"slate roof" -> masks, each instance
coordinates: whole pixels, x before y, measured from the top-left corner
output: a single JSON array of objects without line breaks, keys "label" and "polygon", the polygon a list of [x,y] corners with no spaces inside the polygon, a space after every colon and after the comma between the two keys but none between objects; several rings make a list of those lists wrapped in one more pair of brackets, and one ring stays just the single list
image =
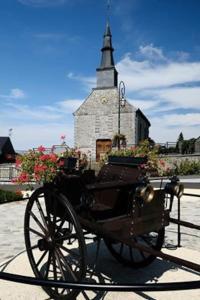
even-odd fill
[{"label": "slate roof", "polygon": [[15,154],[15,150],[14,150],[13,146],[9,137],[0,137],[0,154],[4,153]]}]

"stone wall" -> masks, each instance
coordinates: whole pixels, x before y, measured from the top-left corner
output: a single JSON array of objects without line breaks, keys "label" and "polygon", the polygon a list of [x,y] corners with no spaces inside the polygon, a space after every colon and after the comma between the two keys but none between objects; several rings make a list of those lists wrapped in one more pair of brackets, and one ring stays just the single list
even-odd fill
[{"label": "stone wall", "polygon": [[[86,151],[90,150],[92,155],[92,159],[96,159],[96,139],[112,139],[114,135],[118,132],[118,90],[117,88],[110,88],[108,89],[94,89],[90,95],[74,114],[75,127],[75,146],[83,151]],[[121,109],[120,117],[121,121],[121,133],[125,135],[127,139],[128,144],[136,144],[136,110],[133,106],[128,103],[127,102],[125,107]]]}]

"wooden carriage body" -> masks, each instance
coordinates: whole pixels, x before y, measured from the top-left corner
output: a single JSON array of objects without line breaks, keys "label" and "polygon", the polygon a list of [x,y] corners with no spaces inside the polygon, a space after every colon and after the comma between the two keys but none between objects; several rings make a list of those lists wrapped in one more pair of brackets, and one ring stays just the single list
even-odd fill
[{"label": "wooden carriage body", "polygon": [[111,162],[103,166],[96,177],[92,170],[88,170],[81,174],[66,173],[61,176],[58,185],[59,190],[67,197],[74,208],[78,216],[82,219],[87,219],[94,224],[101,224],[101,229],[112,233],[117,234],[119,238],[128,238],[132,236],[136,236],[153,231],[157,231],[169,224],[169,210],[165,208],[165,193],[164,189],[158,189],[154,190],[154,196],[151,202],[146,202],[136,196],[137,187],[143,185],[143,176],[140,167],[141,159],[136,159],[133,163]]}]

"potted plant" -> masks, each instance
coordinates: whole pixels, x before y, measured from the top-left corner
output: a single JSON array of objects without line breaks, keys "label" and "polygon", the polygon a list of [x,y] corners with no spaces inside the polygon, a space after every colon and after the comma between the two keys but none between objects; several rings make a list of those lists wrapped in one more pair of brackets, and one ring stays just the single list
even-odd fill
[{"label": "potted plant", "polygon": [[26,154],[17,157],[16,162],[16,166],[19,171],[19,175],[12,181],[22,183],[32,182],[32,181],[45,184],[53,182],[54,179],[60,170],[67,170],[71,171],[71,170],[75,169],[77,161],[81,162],[84,168],[87,164],[87,160],[84,155],[84,163],[80,161],[82,156],[81,152],[74,149],[68,149],[64,152],[59,154],[54,153],[54,148],[49,154],[43,145],[34,150],[29,150]]},{"label": "potted plant", "polygon": [[158,147],[154,145],[154,146],[147,140],[143,140],[138,146],[116,150],[112,150],[109,154],[107,158],[107,162],[114,164],[125,164],[136,166],[138,166],[144,174],[149,175],[164,175],[170,172],[169,167],[170,166],[167,166],[166,162],[160,159],[158,153]]},{"label": "potted plant", "polygon": [[124,147],[126,147],[126,136],[123,134],[115,134],[112,141],[113,147],[117,147],[119,144],[123,146]]}]

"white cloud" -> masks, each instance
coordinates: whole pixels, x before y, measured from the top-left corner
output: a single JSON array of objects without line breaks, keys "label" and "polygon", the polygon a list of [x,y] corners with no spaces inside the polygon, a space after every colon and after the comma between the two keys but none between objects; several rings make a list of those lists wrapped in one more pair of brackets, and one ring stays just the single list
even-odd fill
[{"label": "white cloud", "polygon": [[[174,109],[179,108],[185,108],[200,109],[200,87],[184,87],[182,88],[171,88],[147,92],[148,95],[152,94],[152,95],[158,99],[163,100],[169,103],[169,107]],[[165,107],[162,108],[165,109]]]},{"label": "white cloud", "polygon": [[2,118],[2,119],[10,117],[15,120],[22,120],[26,121],[28,120],[44,122],[50,122],[58,120],[62,120],[67,115],[72,115],[73,111],[74,113],[78,107],[82,104],[83,100],[79,99],[67,99],[62,101],[56,102],[52,105],[50,107],[49,105],[43,106],[39,105],[39,106],[32,107],[26,104],[24,105],[17,103],[8,103],[1,108]]},{"label": "white cloud", "polygon": [[12,89],[10,94],[10,98],[18,99],[19,98],[24,98],[25,96],[25,95],[24,91],[18,88],[14,88],[16,89]]},{"label": "white cloud", "polygon": [[[56,145],[60,144],[60,136],[65,134],[66,138],[66,142],[69,146],[73,146],[73,125],[66,124],[66,122],[55,122],[44,124],[46,123],[40,124],[32,122],[23,122],[19,124],[12,121],[12,126],[13,130],[12,137],[12,142],[15,150],[25,150],[34,148],[43,145],[46,147],[50,147],[56,144]],[[10,123],[4,124],[3,125],[0,119],[0,136],[7,136],[9,128]]]},{"label": "white cloud", "polygon": [[168,114],[163,116],[158,116],[154,118],[151,119],[151,123],[152,125],[150,129],[150,136],[158,142],[164,142],[168,141],[171,142],[175,142],[177,139],[180,132],[183,132],[184,138],[189,139],[193,137],[197,138],[199,136],[200,128],[200,113],[196,113],[190,114],[191,113],[188,113],[184,114],[171,114],[173,115]]},{"label": "white cloud", "polygon": [[24,91],[22,89],[16,88],[12,88],[14,89],[11,89],[10,93],[6,95],[7,94],[0,94],[0,98],[11,100],[12,99],[22,99],[26,97],[24,96],[26,96]]},{"label": "white cloud", "polygon": [[66,100],[63,101],[59,102],[58,101],[58,105],[61,110],[66,113],[71,113],[75,112],[78,108],[83,102],[83,98],[82,100],[80,99],[75,99],[71,100],[70,99]]},{"label": "white cloud", "polygon": [[45,33],[37,33],[33,35],[36,38],[43,40],[59,40],[63,39],[67,37],[67,35],[63,33],[57,33],[45,32],[47,33],[43,32]]},{"label": "white cloud", "polygon": [[47,107],[40,106],[36,107],[31,107],[27,105],[21,105],[17,104],[9,103],[5,109],[4,107],[4,115],[11,116],[12,114],[12,118],[15,119],[27,121],[28,120],[40,120],[44,122],[61,119],[61,114],[57,110],[55,106],[54,109],[51,110]]},{"label": "white cloud", "polygon": [[139,61],[132,60],[129,53],[119,62],[116,66],[120,76],[126,84],[127,91],[131,92],[140,90],[145,89],[167,87],[179,84],[183,84],[195,82],[200,82],[200,62],[171,62],[163,64],[159,64],[153,63],[149,60]]},{"label": "white cloud", "polygon": [[187,113],[183,114],[173,114],[169,115],[169,114],[159,117],[157,117],[153,118],[155,124],[160,124],[161,122],[167,126],[171,127],[172,126],[177,126],[175,127],[182,126],[200,126],[200,113]]},{"label": "white cloud", "polygon": [[12,139],[15,149],[26,149],[36,147],[42,144],[42,145],[50,147],[55,144],[60,144],[60,136],[64,134],[66,137],[66,141],[68,145],[73,146],[73,118],[72,114],[82,102],[81,100],[77,99],[69,99],[62,101],[58,102],[54,102],[50,107],[49,105],[43,106],[29,106],[28,104],[24,105],[17,103],[9,102],[1,106],[0,111],[1,116],[0,121],[0,136],[7,136],[10,128],[13,128],[13,132]]},{"label": "white cloud", "polygon": [[162,49],[158,48],[153,46],[153,44],[151,44],[144,46],[140,46],[139,49],[140,54],[141,54],[146,58],[150,60],[165,60],[163,61],[167,60],[163,53]]},{"label": "white cloud", "polygon": [[86,89],[88,91],[89,91],[93,88],[95,87],[96,83],[96,77],[92,76],[91,77],[85,76],[75,75],[75,74],[71,72],[67,74],[67,77],[72,80],[76,80],[80,82],[81,82]]},{"label": "white cloud", "polygon": [[150,111],[148,110],[153,109],[160,104],[160,102],[155,100],[146,100],[130,99],[128,97],[128,102],[134,106],[134,107],[139,108],[142,110],[146,111]]},{"label": "white cloud", "polygon": [[19,3],[29,6],[36,7],[41,7],[56,6],[65,4],[68,1],[66,0],[18,0]]}]

